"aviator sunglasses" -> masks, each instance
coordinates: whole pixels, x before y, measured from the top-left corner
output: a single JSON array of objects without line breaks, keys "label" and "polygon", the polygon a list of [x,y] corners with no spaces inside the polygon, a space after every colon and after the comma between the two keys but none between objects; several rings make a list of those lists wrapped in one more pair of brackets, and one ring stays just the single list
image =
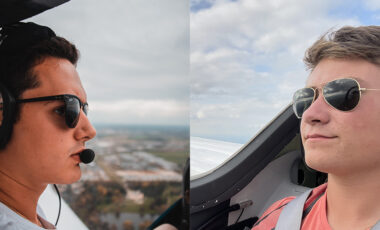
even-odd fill
[{"label": "aviator sunglasses", "polygon": [[44,97],[40,97],[24,99],[19,99],[18,98],[17,103],[24,103],[35,102],[46,101],[57,100],[64,101],[64,113],[66,125],[70,128],[74,128],[77,124],[79,120],[80,112],[81,108],[86,115],[87,115],[88,109],[88,104],[86,103],[81,102],[81,101],[77,96],[69,94],[64,94],[62,95],[48,96]]},{"label": "aviator sunglasses", "polygon": [[[361,96],[361,92],[369,90],[380,90],[380,89],[374,89],[360,88],[360,85],[358,81],[352,78],[343,78],[341,79],[333,80],[323,85],[322,89],[322,95],[327,104],[338,110],[343,111],[350,111],[354,109],[358,104]],[[319,89],[311,87],[297,90],[294,94],[293,99],[293,110],[297,118],[301,119],[303,114],[318,97],[319,93]]]}]

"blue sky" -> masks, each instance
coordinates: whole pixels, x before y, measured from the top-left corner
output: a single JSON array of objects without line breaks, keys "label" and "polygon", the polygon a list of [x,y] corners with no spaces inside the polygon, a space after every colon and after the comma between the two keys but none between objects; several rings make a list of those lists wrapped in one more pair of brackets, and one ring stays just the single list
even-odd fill
[{"label": "blue sky", "polygon": [[188,1],[168,0],[145,0],[141,1],[127,0],[99,0],[95,2],[91,0],[73,0],[30,19],[26,20],[50,26],[57,34],[66,38],[71,41],[79,48],[81,55],[77,68],[87,94],[90,108],[89,116],[92,123],[99,124],[189,125],[189,79],[188,75],[189,45],[189,16]]},{"label": "blue sky", "polygon": [[295,90],[303,87],[309,73],[306,69],[302,61],[305,50],[320,36],[332,28],[339,28],[346,25],[356,26],[363,25],[380,25],[380,2],[372,0],[362,1],[329,1],[325,0],[317,1],[290,0],[286,1],[268,0],[239,0],[235,1],[219,0],[191,0],[190,5],[190,76],[191,96],[190,115],[191,135],[201,137],[239,143],[245,143],[251,138],[277,114],[291,102],[292,95]]}]

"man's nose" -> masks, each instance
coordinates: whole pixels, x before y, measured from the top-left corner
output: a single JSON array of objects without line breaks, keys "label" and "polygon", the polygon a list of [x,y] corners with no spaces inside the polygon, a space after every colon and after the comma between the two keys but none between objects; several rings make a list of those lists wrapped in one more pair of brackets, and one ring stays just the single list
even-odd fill
[{"label": "man's nose", "polygon": [[327,104],[322,95],[319,92],[319,95],[311,105],[304,112],[302,116],[302,122],[305,122],[310,124],[319,123],[326,123],[329,121],[330,117],[330,112],[331,106]]},{"label": "man's nose", "polygon": [[89,120],[87,116],[82,110],[81,112],[78,124],[76,125],[78,126],[76,131],[75,134],[76,139],[80,140],[87,141],[95,137],[96,135],[96,131],[95,129]]}]

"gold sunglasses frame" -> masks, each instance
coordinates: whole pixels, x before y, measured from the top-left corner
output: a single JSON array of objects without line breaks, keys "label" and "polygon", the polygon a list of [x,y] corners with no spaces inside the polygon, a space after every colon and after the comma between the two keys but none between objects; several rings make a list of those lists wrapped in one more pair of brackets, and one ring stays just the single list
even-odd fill
[{"label": "gold sunglasses frame", "polygon": [[[356,79],[349,77],[347,78],[341,78],[335,79],[331,81],[325,83],[320,87],[308,87],[302,88],[296,91],[297,93],[299,90],[308,89],[312,89],[314,93],[314,96],[312,101],[308,108],[301,114],[303,114],[314,102],[318,97],[320,93],[322,96],[324,100],[327,104],[333,108],[342,112],[349,112],[355,109],[357,105],[358,105],[362,95],[362,91],[379,91],[380,89],[376,89],[362,88],[361,89],[360,84]],[[359,91],[359,100],[356,106],[355,107],[349,110],[345,111],[340,110],[331,105],[326,99],[325,95],[323,93],[323,88],[328,84],[334,81],[340,80],[343,79],[347,79],[355,81],[358,87]],[[293,111],[295,115],[298,119],[302,119],[302,115],[300,118],[297,114],[293,108]],[[294,96],[293,94],[293,98],[292,107],[294,103]],[[318,91],[321,90],[321,93]]]}]

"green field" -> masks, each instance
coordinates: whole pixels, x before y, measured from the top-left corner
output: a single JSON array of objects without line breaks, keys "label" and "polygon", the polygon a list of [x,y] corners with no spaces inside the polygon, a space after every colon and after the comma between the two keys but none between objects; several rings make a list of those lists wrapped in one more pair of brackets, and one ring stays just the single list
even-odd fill
[{"label": "green field", "polygon": [[174,152],[148,152],[150,153],[157,156],[162,158],[166,160],[177,164],[180,165],[181,169],[183,167],[186,161],[186,160],[189,156],[189,152],[187,151],[176,151]]}]

